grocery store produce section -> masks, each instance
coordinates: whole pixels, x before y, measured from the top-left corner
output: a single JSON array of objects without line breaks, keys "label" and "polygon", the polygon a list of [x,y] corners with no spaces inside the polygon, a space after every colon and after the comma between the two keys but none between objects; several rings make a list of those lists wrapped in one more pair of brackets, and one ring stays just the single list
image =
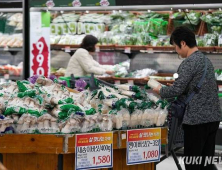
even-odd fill
[{"label": "grocery store produce section", "polygon": [[[78,144],[83,145],[88,142],[88,146],[95,155],[100,152],[94,152],[90,144],[93,138],[86,135],[95,135],[108,134],[112,136],[110,155],[103,154],[98,156],[107,159],[98,161],[93,157],[94,164],[101,164],[102,161],[112,163],[109,167],[100,167],[96,165],[97,169],[105,168],[107,170],[133,169],[140,170],[155,170],[157,163],[162,161],[161,154],[168,155],[168,146],[169,124],[167,107],[170,101],[163,100],[151,90],[148,81],[154,79],[163,84],[173,83],[176,78],[175,74],[178,64],[182,62],[175,52],[175,47],[170,44],[170,35],[177,26],[185,25],[195,32],[198,46],[200,50],[208,55],[215,67],[215,76],[218,82],[222,82],[222,72],[220,64],[220,55],[222,51],[222,12],[217,5],[211,9],[192,6],[189,10],[184,8],[158,7],[152,9],[147,6],[112,6],[114,1],[103,0],[99,3],[93,0],[90,7],[82,2],[83,7],[73,5],[82,5],[79,0],[67,3],[48,0],[31,1],[28,7],[24,4],[24,10],[4,10],[0,15],[0,138],[0,161],[9,169],[15,169],[20,166],[24,169],[44,169],[49,170],[54,169],[63,170],[76,169],[78,163],[81,167],[89,161],[85,159],[79,164],[77,154],[85,151],[85,147],[78,149]],[[108,64],[114,75],[91,75],[91,77],[64,77],[66,70],[66,66],[71,56],[79,47],[84,37],[90,34],[98,38],[99,42],[96,47],[95,58],[102,64]],[[147,142],[154,142],[152,148],[156,155],[157,159],[148,160],[149,154],[137,153],[131,157],[134,162],[138,154],[143,154],[144,162],[130,164],[128,159],[129,149],[134,143],[129,143],[129,131],[137,132],[132,138],[146,138],[144,146]],[[135,147],[142,147],[140,139],[135,142]],[[104,142],[102,138],[96,138],[97,142]],[[82,141],[76,140],[82,135]],[[47,76],[39,75],[47,72]],[[153,135],[159,136],[153,140]]]}]

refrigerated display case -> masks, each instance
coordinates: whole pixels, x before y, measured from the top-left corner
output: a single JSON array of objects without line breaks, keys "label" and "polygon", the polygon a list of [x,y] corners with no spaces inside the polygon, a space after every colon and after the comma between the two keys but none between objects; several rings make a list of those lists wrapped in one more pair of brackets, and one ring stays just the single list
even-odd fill
[{"label": "refrigerated display case", "polygon": [[25,60],[23,46],[23,38],[24,34],[23,29],[23,16],[22,1],[0,1],[0,58],[1,62],[0,67],[0,77],[3,81],[6,80],[20,80],[24,79],[24,62]]}]

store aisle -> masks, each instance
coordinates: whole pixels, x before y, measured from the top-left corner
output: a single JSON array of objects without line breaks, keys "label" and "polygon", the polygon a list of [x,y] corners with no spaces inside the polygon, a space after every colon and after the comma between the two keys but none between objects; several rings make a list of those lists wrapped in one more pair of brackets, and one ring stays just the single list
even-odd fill
[{"label": "store aisle", "polygon": [[[177,170],[176,164],[175,163],[172,157],[170,157],[166,159],[162,162],[157,165],[157,170]],[[222,165],[217,165],[217,168],[218,170],[222,170]],[[185,170],[184,164],[183,166],[182,164],[182,169]]]}]

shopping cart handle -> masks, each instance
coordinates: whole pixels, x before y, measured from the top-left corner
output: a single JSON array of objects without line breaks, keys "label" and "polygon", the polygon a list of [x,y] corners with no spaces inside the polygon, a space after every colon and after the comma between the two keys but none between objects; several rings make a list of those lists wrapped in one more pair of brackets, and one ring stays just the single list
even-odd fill
[{"label": "shopping cart handle", "polygon": [[99,79],[97,79],[98,82],[102,84],[106,85],[113,88],[114,87],[116,87],[114,85]]}]

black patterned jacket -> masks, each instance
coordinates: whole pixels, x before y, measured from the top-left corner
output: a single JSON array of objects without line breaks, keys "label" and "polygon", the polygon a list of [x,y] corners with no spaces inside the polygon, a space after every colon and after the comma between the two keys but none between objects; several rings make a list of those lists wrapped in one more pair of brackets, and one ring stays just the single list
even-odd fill
[{"label": "black patterned jacket", "polygon": [[[194,125],[212,122],[221,121],[222,119],[221,110],[218,95],[218,89],[215,77],[214,68],[210,60],[207,57],[207,72],[206,77],[199,93],[194,95],[193,99],[188,103],[184,117],[183,124]],[[199,82],[201,78],[204,71],[205,61],[204,54],[198,51],[194,53],[183,61],[179,67],[177,72],[179,76],[174,82],[173,86],[168,87],[164,87],[160,90],[160,94],[162,98],[167,98],[178,97],[182,100],[185,100],[187,95],[191,94],[194,88]]]}]

